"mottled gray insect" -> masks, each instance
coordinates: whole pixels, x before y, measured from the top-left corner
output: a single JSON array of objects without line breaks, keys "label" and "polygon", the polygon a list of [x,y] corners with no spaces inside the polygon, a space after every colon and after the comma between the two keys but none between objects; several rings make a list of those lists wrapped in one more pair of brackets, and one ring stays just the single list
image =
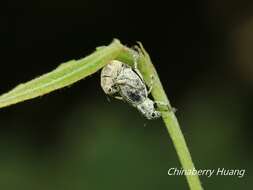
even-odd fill
[{"label": "mottled gray insect", "polygon": [[117,60],[113,60],[102,69],[101,74],[101,86],[105,93],[116,98],[127,102],[134,107],[135,107],[148,119],[152,119],[158,118],[162,115],[160,112],[155,110],[154,104],[156,103],[147,97],[149,93],[140,73],[137,68],[133,69],[129,66]]}]

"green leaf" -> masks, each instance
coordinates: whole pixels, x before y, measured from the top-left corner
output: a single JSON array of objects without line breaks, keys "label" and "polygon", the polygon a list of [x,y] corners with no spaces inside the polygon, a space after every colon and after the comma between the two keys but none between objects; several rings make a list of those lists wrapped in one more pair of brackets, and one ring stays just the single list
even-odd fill
[{"label": "green leaf", "polygon": [[32,80],[28,82],[20,84],[10,91],[0,96],[0,108],[4,107],[27,100],[40,96],[72,84],[94,73],[100,69],[111,60],[117,57],[119,53],[123,50],[124,46],[120,42],[120,41],[115,39],[110,45],[103,47],[105,48],[98,49],[90,55],[82,59],[78,60],[72,60],[67,62],[60,65],[54,70],[50,72]]}]

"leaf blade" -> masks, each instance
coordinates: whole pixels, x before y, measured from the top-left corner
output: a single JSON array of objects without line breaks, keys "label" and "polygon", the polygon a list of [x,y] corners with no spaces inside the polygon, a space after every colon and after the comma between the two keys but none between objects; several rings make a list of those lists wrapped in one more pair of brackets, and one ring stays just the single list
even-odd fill
[{"label": "leaf blade", "polygon": [[123,46],[118,40],[114,40],[111,44],[100,50],[95,51],[95,52],[88,56],[79,60],[72,60],[67,62],[60,65],[54,70],[48,73],[42,75],[32,80],[17,86],[13,89],[6,93],[0,96],[0,108],[2,108],[20,102],[38,97],[72,84],[94,73],[98,70],[102,68],[108,62],[116,57],[123,50]]}]

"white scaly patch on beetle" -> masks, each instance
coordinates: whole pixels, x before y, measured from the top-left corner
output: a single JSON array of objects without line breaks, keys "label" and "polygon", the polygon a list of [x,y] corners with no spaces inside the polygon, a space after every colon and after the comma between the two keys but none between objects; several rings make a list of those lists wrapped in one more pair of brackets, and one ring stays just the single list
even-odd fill
[{"label": "white scaly patch on beetle", "polygon": [[148,93],[147,88],[144,82],[140,73],[135,65],[135,69],[133,69],[128,65],[116,60],[113,60],[103,68],[101,72],[101,86],[105,93],[113,97],[127,102],[134,107],[148,119],[153,119],[161,117],[161,113],[154,108],[155,102],[148,98]]}]

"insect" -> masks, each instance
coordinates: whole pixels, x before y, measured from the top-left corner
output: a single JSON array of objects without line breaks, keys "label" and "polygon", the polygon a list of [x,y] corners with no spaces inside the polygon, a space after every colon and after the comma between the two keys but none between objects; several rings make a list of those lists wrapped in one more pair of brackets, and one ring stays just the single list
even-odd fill
[{"label": "insect", "polygon": [[118,99],[125,101],[134,107],[140,112],[148,119],[153,119],[161,117],[161,113],[155,109],[155,102],[148,98],[149,93],[141,75],[137,68],[137,66],[133,69],[128,65],[116,60],[113,60],[103,68],[101,72],[101,84],[102,88],[106,94]]}]

